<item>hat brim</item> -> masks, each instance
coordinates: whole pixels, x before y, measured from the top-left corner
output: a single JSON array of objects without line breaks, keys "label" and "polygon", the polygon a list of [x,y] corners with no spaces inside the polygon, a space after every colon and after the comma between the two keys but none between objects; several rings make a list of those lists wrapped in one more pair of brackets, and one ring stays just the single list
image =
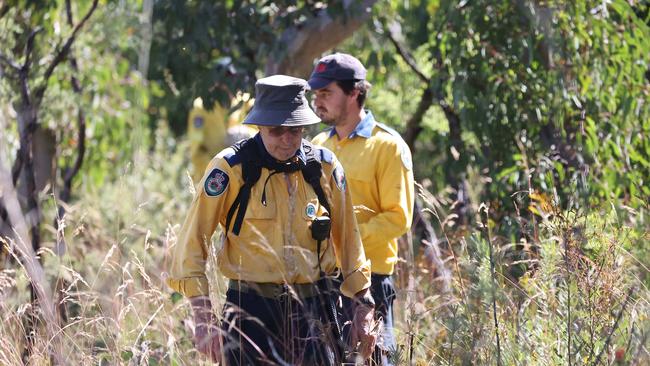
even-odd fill
[{"label": "hat brim", "polygon": [[261,126],[304,126],[318,123],[322,120],[315,114],[311,108],[307,107],[303,107],[292,110],[281,110],[265,109],[264,107],[254,106],[242,123]]},{"label": "hat brim", "polygon": [[308,84],[309,84],[311,90],[315,90],[323,88],[336,80],[332,79],[319,77],[313,77],[308,80]]}]

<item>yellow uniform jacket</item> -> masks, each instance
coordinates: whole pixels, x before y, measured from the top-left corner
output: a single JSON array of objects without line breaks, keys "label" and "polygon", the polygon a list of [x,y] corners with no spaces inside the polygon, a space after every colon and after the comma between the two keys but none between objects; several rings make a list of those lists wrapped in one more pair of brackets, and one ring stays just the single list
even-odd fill
[{"label": "yellow uniform jacket", "polygon": [[322,132],[313,139],[314,144],[321,145],[333,151],[345,169],[348,183],[367,258],[371,261],[372,272],[380,274],[392,274],[398,257],[396,240],[410,228],[412,220],[414,201],[414,180],[410,150],[398,133],[385,125],[376,122],[371,112],[367,111],[366,116],[347,138],[340,139],[333,128]]},{"label": "yellow uniform jacket", "polygon": [[213,109],[208,111],[203,108],[202,102],[199,97],[194,103],[194,106],[190,112],[188,119],[188,136],[190,143],[190,149],[192,165],[192,173],[194,182],[198,181],[205,168],[217,151],[221,151],[225,147],[226,133],[225,119],[227,115],[228,110],[220,105],[219,103],[215,103]]},{"label": "yellow uniform jacket", "polygon": [[[325,207],[320,205],[316,194],[313,189],[304,179],[301,172],[272,174],[267,168],[263,167],[259,179],[252,188],[250,197],[239,236],[229,230],[222,238],[222,245],[217,254],[217,264],[220,272],[228,278],[255,282],[299,284],[315,282],[319,277],[316,241],[311,236],[310,226],[313,218],[327,213]],[[208,294],[208,284],[205,272],[205,266],[210,238],[218,225],[225,226],[228,211],[235,200],[243,183],[241,164],[237,164],[233,148],[227,148],[218,154],[209,164],[203,177],[197,186],[197,191],[172,252],[172,258],[167,282],[170,287],[189,297]],[[340,290],[349,297],[370,286],[370,263],[366,260],[343,170],[336,158],[329,150],[314,146],[319,150],[322,160],[321,185],[330,203],[332,228],[329,240],[321,244],[321,265],[324,272],[333,273],[339,263],[345,279]],[[302,147],[294,159],[306,159]],[[260,134],[253,138],[263,147]],[[262,201],[263,191],[266,198],[266,206]]]},{"label": "yellow uniform jacket", "polygon": [[246,95],[233,98],[231,108],[241,106],[230,113],[229,109],[216,102],[211,110],[204,109],[203,102],[201,98],[196,99],[188,116],[187,126],[192,166],[192,178],[195,183],[199,181],[204,171],[211,160],[217,153],[236,141],[229,141],[229,137],[230,131],[244,130],[246,137],[252,136],[256,130],[248,126],[241,125],[241,122],[252,105],[252,100]]}]

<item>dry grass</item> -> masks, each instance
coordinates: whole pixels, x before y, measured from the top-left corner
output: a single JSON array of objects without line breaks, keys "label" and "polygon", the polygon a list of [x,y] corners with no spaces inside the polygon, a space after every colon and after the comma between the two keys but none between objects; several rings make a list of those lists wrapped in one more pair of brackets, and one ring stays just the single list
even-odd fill
[{"label": "dry grass", "polygon": [[[441,193],[437,201],[425,195],[425,209],[433,213],[431,220],[440,235],[447,272],[436,271],[414,254],[408,255],[396,282],[400,284],[396,309],[397,332],[400,349],[392,356],[398,364],[437,365],[614,365],[649,365],[648,342],[650,305],[647,213],[614,206],[586,213],[548,212],[553,203],[530,201],[537,209],[538,242],[533,242],[523,226],[520,236],[502,237],[498,222],[487,220],[484,226],[453,227],[447,224],[454,219],[446,212],[451,205]],[[42,309],[32,309],[28,288],[30,281],[19,254],[11,261],[5,258],[0,276],[0,365],[46,365],[62,359],[64,364],[93,365],[185,365],[208,364],[193,349],[190,340],[189,308],[187,302],[164,286],[165,255],[176,234],[192,194],[185,171],[187,164],[182,147],[171,155],[158,146],[151,154],[139,153],[119,177],[98,187],[84,185],[76,189],[77,198],[64,219],[67,252],[60,256],[53,253],[56,232],[49,226],[43,230],[47,239],[39,255],[57,317],[53,332],[46,330]],[[24,353],[28,340],[25,321],[31,314],[39,319],[30,354]],[[451,290],[442,293],[432,273],[451,273]],[[526,223],[532,216],[528,211],[513,219]],[[52,212],[53,202],[44,196],[45,213]],[[218,288],[221,280],[214,274],[210,281]],[[220,295],[215,294],[215,308],[219,308]],[[54,222],[50,215],[44,222]]]}]

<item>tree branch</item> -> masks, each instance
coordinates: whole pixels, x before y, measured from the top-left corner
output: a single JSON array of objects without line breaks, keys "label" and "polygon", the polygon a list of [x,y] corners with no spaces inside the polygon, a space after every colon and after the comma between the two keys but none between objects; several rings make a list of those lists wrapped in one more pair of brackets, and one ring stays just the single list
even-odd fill
[{"label": "tree branch", "polygon": [[95,10],[98,4],[98,0],[93,0],[91,7],[79,23],[76,25],[71,34],[56,54],[54,58],[50,63],[43,76],[43,83],[38,87],[34,93],[34,97],[37,102],[40,102],[47,86],[47,83],[53,72],[58,65],[67,55],[79,31],[85,24]]},{"label": "tree branch", "polygon": [[6,3],[0,7],[0,19],[6,15],[10,8],[10,6]]},{"label": "tree branch", "polygon": [[12,181],[14,185],[17,185],[18,177],[19,179],[20,172],[22,169],[22,165],[23,163],[21,154],[17,154],[16,159],[13,166],[11,171],[12,175]]},{"label": "tree branch", "polygon": [[[85,154],[85,137],[86,123],[85,114],[82,108],[79,106],[77,115],[79,131],[78,129],[77,139],[78,143],[77,148],[77,157],[72,167],[64,168],[65,174],[63,174],[64,186],[60,199],[64,202],[68,202],[71,196],[71,187],[73,178],[79,171],[82,165]],[[72,87],[75,94],[82,95],[82,88],[76,75],[72,73],[71,78]],[[73,25],[72,12],[70,2],[70,0],[66,0],[66,11],[69,24]],[[68,58],[74,73],[79,73],[79,69],[76,57],[72,57]],[[59,205],[59,215],[63,213],[63,207]]]},{"label": "tree branch", "polygon": [[[64,169],[65,174],[63,174],[64,188],[60,198],[64,202],[68,202],[71,195],[71,186],[73,178],[77,174],[81,167],[85,153],[85,132],[86,124],[85,115],[82,108],[79,106],[78,113],[78,125],[79,129],[77,137],[78,145],[77,157],[73,166]],[[71,74],[71,80],[72,88],[75,93],[81,95],[82,93],[82,89],[78,79],[75,74]],[[66,0],[66,12],[69,24],[72,26],[73,22],[70,0]],[[79,68],[75,57],[70,57],[69,61],[74,72],[79,74]],[[63,210],[63,206],[59,206],[59,214],[61,215]]]},{"label": "tree branch", "polygon": [[423,91],[420,101],[415,111],[406,123],[406,129],[404,139],[411,151],[415,151],[415,141],[423,129],[421,125],[421,121],[425,113],[426,113],[433,103],[433,94],[430,88],[427,86]]},{"label": "tree branch", "polygon": [[406,123],[405,141],[413,153],[415,150],[415,142],[422,129],[421,122],[425,114],[433,103],[434,92],[431,87],[431,79],[422,72],[409,51],[398,40],[401,35],[401,27],[397,22],[393,22],[387,29],[386,33],[389,39],[396,49],[398,53],[407,64],[425,85],[420,101],[415,111]]},{"label": "tree branch", "polygon": [[[431,79],[424,74],[417,64],[414,58],[408,50],[398,39],[401,38],[401,28],[398,23],[394,22],[386,28],[386,34],[391,42],[395,47],[398,53],[402,58],[418,77],[426,86],[421,99],[416,110],[407,123],[406,127],[405,140],[413,152],[414,150],[414,143],[422,129],[420,125],[423,116],[434,101],[441,107],[450,126],[451,146],[458,151],[462,151],[462,141],[460,138],[460,118],[456,112],[446,101],[444,96],[444,92],[441,87],[433,88]],[[438,60],[438,64],[442,64],[441,60]],[[437,84],[442,86],[442,83]]]},{"label": "tree branch", "polygon": [[[19,65],[0,54],[0,61],[4,62],[16,71],[21,92],[22,104],[23,108],[29,108],[31,102],[31,98],[28,81],[30,68],[31,56],[33,52],[34,41],[36,34],[42,29],[39,27],[31,32],[25,47],[25,61],[23,65]],[[20,175],[24,163],[22,151],[22,131],[19,131],[21,135],[21,147],[18,152],[13,166],[11,170],[11,176],[13,184],[16,185]],[[25,129],[29,129],[32,128],[27,123]]]},{"label": "tree branch", "polygon": [[68,24],[68,25],[72,27],[74,25],[72,11],[70,0],[66,0],[65,2],[66,12],[66,17]]},{"label": "tree branch", "polygon": [[420,79],[424,83],[428,86],[430,83],[430,78],[425,75],[419,68],[416,62],[408,50],[397,40],[400,27],[400,26],[397,22],[393,22],[390,26],[387,27],[388,32],[386,32],[388,37],[391,42],[395,47],[398,53]]},{"label": "tree branch", "polygon": [[32,103],[30,90],[29,85],[29,74],[31,66],[31,60],[33,52],[34,46],[35,36],[43,29],[40,27],[35,28],[37,29],[32,30],[28,38],[25,49],[25,60],[23,64],[18,71],[19,81],[23,102],[25,106],[29,105]]},{"label": "tree branch", "polygon": [[31,59],[33,52],[35,36],[42,30],[42,27],[38,27],[33,29],[28,38],[25,49],[25,60],[21,68],[24,72],[28,73],[31,65]]}]

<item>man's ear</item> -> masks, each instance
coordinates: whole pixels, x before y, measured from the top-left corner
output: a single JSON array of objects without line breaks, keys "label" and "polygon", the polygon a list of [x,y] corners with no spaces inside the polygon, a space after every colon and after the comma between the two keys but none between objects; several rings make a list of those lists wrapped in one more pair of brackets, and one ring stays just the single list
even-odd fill
[{"label": "man's ear", "polygon": [[355,101],[356,104],[356,100],[359,95],[360,91],[357,89],[353,89],[347,96]]}]

